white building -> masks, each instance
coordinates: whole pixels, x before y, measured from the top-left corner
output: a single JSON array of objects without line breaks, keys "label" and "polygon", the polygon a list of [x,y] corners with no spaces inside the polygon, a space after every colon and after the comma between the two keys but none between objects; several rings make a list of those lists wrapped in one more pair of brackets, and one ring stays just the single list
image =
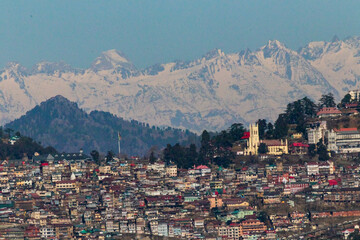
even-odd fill
[{"label": "white building", "polygon": [[168,236],[168,224],[165,222],[160,222],[158,225],[158,235],[161,236]]},{"label": "white building", "polygon": [[328,149],[336,152],[343,153],[349,153],[360,152],[360,131],[355,128],[343,128],[339,129],[334,129],[326,133],[328,143],[327,146]]},{"label": "white building", "polygon": [[308,139],[308,143],[311,144],[316,144],[321,140],[319,139],[324,139],[326,128],[327,130],[326,121],[323,121],[319,124],[320,125],[314,128],[311,128],[307,129]]},{"label": "white building", "polygon": [[43,238],[47,239],[51,237],[55,237],[55,231],[54,227],[50,226],[44,226],[40,228],[41,239],[42,238]]},{"label": "white building", "polygon": [[314,162],[308,162],[307,164],[306,162],[307,174],[309,176],[314,175],[318,175],[319,173],[319,164]]},{"label": "white building", "polygon": [[351,100],[358,100],[359,102],[360,98],[360,90],[351,90],[347,93],[350,94],[351,98]]}]

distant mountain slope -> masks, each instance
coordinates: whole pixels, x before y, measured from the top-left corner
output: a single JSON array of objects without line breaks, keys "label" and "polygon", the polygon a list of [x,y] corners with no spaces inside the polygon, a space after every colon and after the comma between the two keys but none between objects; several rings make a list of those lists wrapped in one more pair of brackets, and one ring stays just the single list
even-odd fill
[{"label": "distant mountain slope", "polygon": [[318,69],[333,87],[339,90],[343,94],[348,91],[354,89],[360,89],[360,37],[354,37],[348,38],[342,41],[335,36],[331,42],[314,42],[310,43],[299,51],[302,56],[307,59],[314,68]]},{"label": "distant mountain slope", "polygon": [[203,130],[220,130],[228,127],[235,122],[252,122],[260,118],[274,120],[287,103],[305,96],[318,100],[323,93],[332,92],[338,100],[349,89],[360,88],[360,53],[360,38],[354,37],[342,41],[334,38],[332,42],[313,42],[298,51],[291,50],[279,41],[275,40],[254,51],[246,50],[239,53],[226,54],[218,48],[191,62],[173,62],[155,65],[141,70],[137,69],[123,53],[113,50],[102,53],[93,63],[89,69],[83,70],[75,69],[64,63],[53,63],[43,62],[36,65],[32,70],[28,70],[16,63],[10,63],[0,74],[0,125],[19,117],[37,104],[59,94],[75,102],[86,111],[99,110],[110,112],[128,119],[134,119],[158,126],[169,126],[188,129],[199,132]]},{"label": "distant mountain slope", "polygon": [[89,114],[78,108],[77,104],[68,100],[61,96],[56,96],[40,104],[20,118],[6,125],[8,127],[20,132],[25,135],[29,136],[46,146],[51,145],[61,152],[75,152],[82,148],[88,153],[94,149],[103,152],[112,150],[117,154],[117,132],[120,131],[122,138],[121,144],[122,152],[132,155],[138,155],[142,156],[153,146],[164,147],[168,143],[182,143],[195,142],[197,138],[195,134],[182,130],[169,128],[164,130],[134,121],[127,121],[106,112],[94,111]]}]

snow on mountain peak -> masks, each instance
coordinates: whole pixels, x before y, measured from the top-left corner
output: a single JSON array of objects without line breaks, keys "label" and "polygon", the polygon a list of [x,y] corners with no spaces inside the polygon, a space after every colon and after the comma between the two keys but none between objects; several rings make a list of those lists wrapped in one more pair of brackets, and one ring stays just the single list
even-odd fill
[{"label": "snow on mountain peak", "polygon": [[317,41],[319,42],[312,42],[308,44],[308,45],[304,47],[299,49],[299,54],[308,60],[313,60],[318,58],[322,55],[324,51],[324,47],[328,44],[327,43],[322,41]]},{"label": "snow on mountain peak", "polygon": [[281,42],[277,40],[269,40],[267,45],[264,47],[268,48],[272,48],[271,49],[275,48],[280,49],[286,48],[286,46]]},{"label": "snow on mountain peak", "polygon": [[296,52],[292,50],[287,48],[284,44],[277,40],[270,40],[265,46],[261,47],[258,53],[263,54],[263,57],[266,59],[272,58],[279,63],[289,62],[288,61],[290,57],[290,56],[297,55],[297,53]]},{"label": "snow on mountain peak", "polygon": [[33,67],[32,72],[35,73],[40,73],[53,74],[56,72],[73,72],[74,70],[70,65],[62,61],[58,62],[50,62],[45,61],[38,63]]},{"label": "snow on mountain peak", "polygon": [[123,53],[115,49],[113,49],[101,53],[101,55],[97,58],[95,60],[92,64],[91,67],[92,70],[96,71],[113,69],[117,67],[119,67],[128,68],[133,70],[136,68],[135,67],[128,59]]},{"label": "snow on mountain peak", "polygon": [[26,75],[28,70],[23,66],[17,62],[10,62],[6,65],[5,69],[14,74],[17,74]]},{"label": "snow on mountain peak", "polygon": [[102,55],[107,57],[107,58],[112,60],[113,62],[122,63],[130,63],[130,62],[125,55],[121,52],[115,49],[111,49],[111,50],[106,51],[102,53]]},{"label": "snow on mountain peak", "polygon": [[[90,69],[81,73],[71,72],[62,74],[57,71],[53,74],[41,74],[50,70],[66,67],[60,64],[43,62],[37,65],[37,71],[29,72],[28,76],[21,74],[22,67],[16,63],[12,63],[0,75],[0,97],[0,106],[0,124],[18,117],[38,103],[59,94],[78,102],[79,106],[87,110],[102,110],[155,125],[185,128],[200,132],[205,128],[211,130],[220,130],[237,121],[252,122],[260,118],[275,119],[289,101],[307,96],[318,100],[323,93],[332,92],[338,98],[349,89],[360,88],[360,39],[355,37],[335,42],[313,42],[296,52],[277,40],[270,41],[259,49],[252,51],[248,49],[236,54],[226,54],[219,49],[212,50],[202,57],[190,62],[177,62],[154,65],[143,70],[137,70],[131,62],[120,51],[110,50],[102,53],[93,63]],[[6,89],[6,94],[2,94],[1,89]]]},{"label": "snow on mountain peak", "polygon": [[22,68],[24,67],[17,62],[9,62],[7,63],[5,68],[9,69],[13,69]]},{"label": "snow on mountain peak", "polygon": [[214,49],[206,53],[203,57],[207,60],[209,60],[213,58],[225,56],[225,53],[220,49],[216,49],[218,48]]}]

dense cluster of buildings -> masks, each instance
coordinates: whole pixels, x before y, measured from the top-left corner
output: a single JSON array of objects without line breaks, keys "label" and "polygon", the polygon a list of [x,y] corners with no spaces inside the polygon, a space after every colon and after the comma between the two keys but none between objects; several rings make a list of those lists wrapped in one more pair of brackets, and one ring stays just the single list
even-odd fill
[{"label": "dense cluster of buildings", "polygon": [[[240,169],[216,167],[212,168],[202,165],[187,169],[179,169],[174,165],[167,165],[159,160],[152,164],[138,160],[128,161],[116,159],[105,164],[97,165],[87,156],[82,153],[69,153],[56,155],[36,156],[32,159],[0,161],[0,239],[122,239],[126,234],[171,237],[182,239],[277,239],[279,235],[289,232],[304,231],[312,227],[311,219],[318,218],[360,216],[360,211],[317,211],[309,212],[299,207],[302,202],[339,205],[360,202],[360,165],[345,167],[336,167],[332,161],[318,163],[312,162],[302,164],[282,164],[281,161],[273,164],[254,164]],[[277,210],[272,212],[268,209],[282,209],[288,207],[289,213]]]},{"label": "dense cluster of buildings", "polygon": [[334,128],[329,130],[327,127],[326,121],[322,121],[322,122],[313,127],[307,130],[308,138],[308,144],[317,144],[320,140],[325,144],[328,150],[337,153],[356,153],[360,152],[360,131],[356,128],[342,128],[338,129]]},{"label": "dense cluster of buildings", "polygon": [[[307,130],[307,140],[299,133],[294,132],[290,139],[283,139],[260,140],[259,135],[259,128],[257,124],[250,125],[249,131],[244,134],[242,140],[246,142],[246,147],[233,151],[240,155],[250,156],[259,155],[260,144],[266,145],[266,153],[261,153],[263,161],[253,162],[245,167],[236,168],[234,164],[227,168],[201,165],[188,169],[180,169],[175,165],[170,163],[166,164],[159,159],[153,163],[143,160],[134,159],[128,160],[115,158],[99,165],[82,152],[41,155],[36,154],[32,159],[0,160],[0,239],[121,239],[151,236],[167,237],[178,239],[211,239],[215,240],[260,239],[277,239],[290,236],[296,233],[313,234],[316,229],[329,228],[321,219],[357,218],[360,222],[360,208],[353,207],[360,203],[360,165],[352,163],[347,166],[336,165],[333,161],[314,162],[310,161],[288,161],[287,156],[308,154],[310,144],[317,145],[320,141],[327,147],[328,152],[340,153],[344,159],[360,151],[360,131],[355,128],[328,128],[326,120],[347,114],[358,114],[349,103],[346,111],[341,111],[336,108],[323,108],[317,114],[319,121],[313,122]],[[345,238],[356,230],[347,229],[337,233]],[[360,91],[350,93],[352,99],[359,99]],[[9,143],[14,144],[18,139],[13,138]]]},{"label": "dense cluster of buildings", "polygon": [[306,141],[301,133],[293,133],[290,144],[288,143],[288,139],[267,139],[261,140],[259,137],[259,128],[257,124],[251,124],[249,128],[251,130],[245,134],[243,138],[246,142],[246,146],[244,150],[238,151],[237,155],[259,155],[259,148],[260,144],[265,144],[267,148],[266,155],[278,155],[278,156],[286,154],[299,155],[307,154],[310,143],[316,145],[320,142],[325,145],[329,152],[340,153],[360,153],[360,132],[356,127],[336,128],[329,128],[327,122],[327,121],[336,119],[344,114],[341,111],[335,108],[323,108],[318,113],[319,120],[312,122],[306,130],[307,135],[307,139]]}]

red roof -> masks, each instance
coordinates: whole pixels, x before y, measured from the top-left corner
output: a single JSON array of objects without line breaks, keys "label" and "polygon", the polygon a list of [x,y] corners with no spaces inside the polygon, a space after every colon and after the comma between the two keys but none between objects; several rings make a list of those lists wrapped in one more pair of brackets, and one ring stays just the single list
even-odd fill
[{"label": "red roof", "polygon": [[309,145],[308,144],[298,143],[292,143],[291,146],[296,147],[309,147]]},{"label": "red roof", "polygon": [[316,162],[308,162],[305,164],[310,165],[320,165]]},{"label": "red roof", "polygon": [[250,132],[244,132],[243,137],[242,135],[241,139],[249,139],[250,135]]},{"label": "red roof", "polygon": [[347,109],[342,112],[349,114],[353,113],[357,113],[359,112],[355,109]]},{"label": "red roof", "polygon": [[353,131],[357,131],[357,128],[341,128],[339,129],[334,129],[335,132],[340,132]]},{"label": "red roof", "polygon": [[344,107],[348,107],[346,108],[351,107],[357,107],[358,105],[358,103],[349,103],[344,105],[346,106]]},{"label": "red roof", "polygon": [[46,162],[42,163],[41,162],[41,166],[46,166],[50,165]]},{"label": "red roof", "polygon": [[324,115],[329,114],[341,114],[341,111],[334,107],[325,107],[321,109],[319,109],[321,110],[317,112],[318,117],[320,115],[326,114]]},{"label": "red roof", "polygon": [[230,226],[236,226],[234,227],[239,226],[241,225],[238,223],[231,223]]},{"label": "red roof", "polygon": [[328,181],[330,186],[338,185],[338,182],[335,180],[330,180]]},{"label": "red roof", "polygon": [[199,165],[201,166],[196,167],[196,169],[201,169],[199,170],[204,169],[208,169],[210,168],[204,165]]}]

